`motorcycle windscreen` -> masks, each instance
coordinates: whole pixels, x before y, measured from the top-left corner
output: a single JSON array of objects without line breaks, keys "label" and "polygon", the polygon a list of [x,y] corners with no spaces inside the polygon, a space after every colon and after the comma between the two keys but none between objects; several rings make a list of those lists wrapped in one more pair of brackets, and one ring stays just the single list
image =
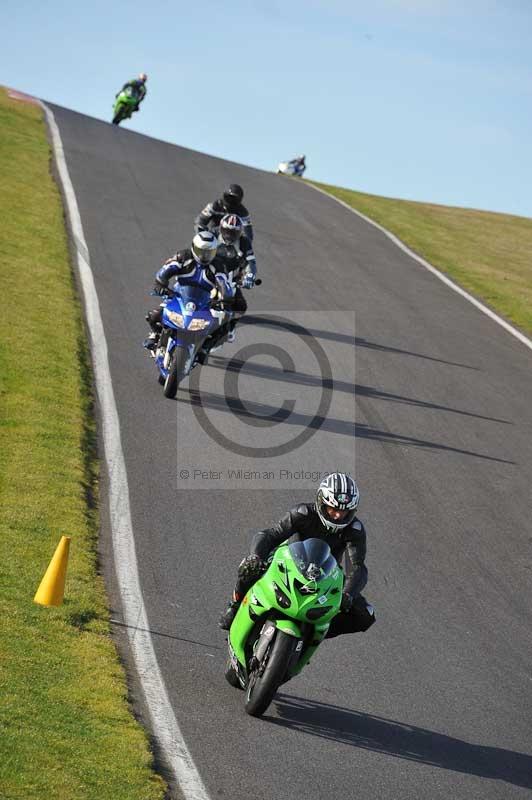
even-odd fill
[{"label": "motorcycle windscreen", "polygon": [[289,545],[289,551],[295,564],[303,576],[308,580],[320,580],[330,575],[337,566],[336,560],[332,554],[329,545],[321,539],[313,538],[299,542],[295,542]]},{"label": "motorcycle windscreen", "polygon": [[210,291],[209,291],[197,285],[185,285],[181,284],[174,289],[179,295],[184,303],[194,303],[197,309],[210,307],[211,299]]}]

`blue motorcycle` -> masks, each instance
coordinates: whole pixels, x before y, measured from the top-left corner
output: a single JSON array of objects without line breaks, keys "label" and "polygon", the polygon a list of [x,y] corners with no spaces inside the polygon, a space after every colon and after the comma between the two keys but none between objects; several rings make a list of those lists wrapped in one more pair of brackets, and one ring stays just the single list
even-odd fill
[{"label": "blue motorcycle", "polygon": [[162,323],[163,327],[157,349],[152,353],[159,371],[159,382],[163,387],[164,397],[175,398],[179,384],[200,361],[202,355],[209,350],[203,346],[220,328],[232,318],[231,301],[237,288],[227,280],[220,285],[218,290],[209,290],[201,286],[176,284],[172,289],[167,289],[163,303]]},{"label": "blue motorcycle", "polygon": [[297,161],[295,160],[290,161],[280,162],[277,169],[277,173],[287,175],[289,176],[302,177],[307,165],[295,162]]}]

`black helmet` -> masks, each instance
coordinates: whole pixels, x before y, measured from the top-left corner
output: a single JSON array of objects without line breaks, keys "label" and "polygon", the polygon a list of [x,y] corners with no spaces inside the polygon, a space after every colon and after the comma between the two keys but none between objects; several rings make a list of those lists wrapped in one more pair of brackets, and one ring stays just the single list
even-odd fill
[{"label": "black helmet", "polygon": [[243,198],[244,194],[242,187],[237,184],[231,184],[228,189],[223,192],[223,201],[226,207],[230,211],[236,211]]},{"label": "black helmet", "polygon": [[323,479],[318,489],[316,503],[316,510],[322,522],[329,531],[335,532],[350,525],[355,518],[359,503],[360,495],[357,485],[353,478],[345,473],[336,472],[330,474]]}]

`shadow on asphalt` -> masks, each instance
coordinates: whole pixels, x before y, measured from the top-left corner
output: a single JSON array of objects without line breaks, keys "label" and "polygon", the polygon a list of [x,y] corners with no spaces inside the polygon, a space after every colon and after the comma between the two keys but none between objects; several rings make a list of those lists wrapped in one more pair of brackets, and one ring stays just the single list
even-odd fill
[{"label": "shadow on asphalt", "polygon": [[388,392],[368,386],[335,379],[328,381],[324,380],[318,375],[284,370],[278,367],[246,361],[237,358],[227,359],[215,356],[209,359],[209,366],[244,375],[318,388],[324,385],[333,390],[370,398],[399,403],[432,410],[444,411],[470,417],[502,424],[514,424],[508,420],[483,415],[472,412]]},{"label": "shadow on asphalt", "polygon": [[493,780],[499,780],[532,790],[532,755],[500,748],[474,744],[423,728],[329,704],[287,695],[279,695],[274,700],[278,717],[265,716],[264,720],[272,724],[355,747],[403,759]]},{"label": "shadow on asphalt", "polygon": [[150,634],[150,636],[156,636],[175,640],[176,641],[189,643],[210,649],[220,650],[224,650],[225,648],[219,645],[203,642],[196,640],[178,636],[174,634],[158,631],[153,629],[141,628],[137,626],[128,625],[128,624],[112,618],[110,621],[112,625],[114,625],[132,630]]},{"label": "shadow on asphalt", "polygon": [[191,390],[181,390],[175,400],[179,403],[232,414],[244,421],[248,418],[256,426],[261,419],[268,423],[275,422],[309,428],[321,429],[333,434],[367,439],[383,443],[423,448],[440,451],[456,453],[494,462],[513,465],[513,461],[463,449],[377,429],[368,425],[348,420],[342,420],[331,417],[319,417],[293,411],[287,415],[286,409],[269,405],[262,402],[248,401],[244,404],[241,398]]},{"label": "shadow on asphalt", "polygon": [[[309,335],[318,339],[333,341],[346,344],[357,347],[362,347],[376,351],[386,352],[409,356],[432,361],[451,366],[478,371],[479,367],[472,366],[464,363],[445,360],[440,358],[370,341],[363,337],[349,335],[339,332],[311,328],[305,329]],[[239,326],[246,325],[254,325],[260,327],[264,327],[281,328],[286,331],[286,324],[281,325],[274,317],[270,319],[266,316],[253,316],[253,314],[248,314],[239,321]]]}]

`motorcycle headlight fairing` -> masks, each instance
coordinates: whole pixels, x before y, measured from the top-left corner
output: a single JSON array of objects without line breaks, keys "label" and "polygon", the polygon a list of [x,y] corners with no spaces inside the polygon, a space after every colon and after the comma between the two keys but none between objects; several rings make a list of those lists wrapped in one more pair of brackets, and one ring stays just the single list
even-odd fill
[{"label": "motorcycle headlight fairing", "polygon": [[312,621],[319,619],[330,611],[331,611],[332,606],[323,606],[320,608],[315,608],[317,607],[312,608],[307,611],[307,618]]},{"label": "motorcycle headlight fairing", "polygon": [[289,608],[291,604],[291,600],[280,588],[277,583],[273,582],[273,586],[275,595],[277,602],[281,608]]},{"label": "motorcycle headlight fairing", "polygon": [[182,328],[184,327],[184,322],[183,315],[177,312],[173,311],[168,311],[168,309],[166,313],[169,320],[175,325]]},{"label": "motorcycle headlight fairing", "polygon": [[200,319],[193,319],[188,326],[188,330],[193,331],[198,331],[203,330],[211,324],[208,320]]}]

